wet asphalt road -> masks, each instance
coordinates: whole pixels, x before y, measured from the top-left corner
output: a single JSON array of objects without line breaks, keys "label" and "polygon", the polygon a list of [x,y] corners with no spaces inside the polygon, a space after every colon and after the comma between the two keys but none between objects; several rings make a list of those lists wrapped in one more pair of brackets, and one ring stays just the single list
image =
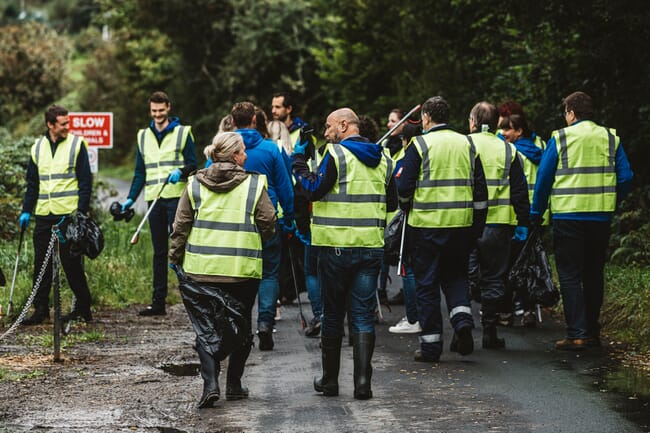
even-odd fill
[{"label": "wet asphalt road", "polygon": [[[374,371],[372,381],[374,398],[367,401],[354,401],[352,377],[352,348],[344,345],[339,381],[341,394],[337,397],[324,397],[313,391],[312,379],[321,372],[319,341],[301,336],[297,305],[283,307],[283,320],[278,322],[274,350],[268,353],[253,349],[245,376],[245,383],[251,388],[251,398],[244,402],[219,402],[216,408],[201,413],[214,423],[216,417],[226,431],[359,432],[604,432],[639,432],[648,430],[632,423],[613,409],[622,397],[598,391],[589,373],[593,366],[601,364],[606,356],[605,350],[595,350],[577,355],[552,349],[552,341],[562,337],[561,325],[549,318],[536,329],[500,328],[500,334],[506,338],[506,350],[483,350],[480,346],[481,327],[474,331],[475,352],[466,357],[447,351],[452,332],[445,323],[445,350],[439,364],[413,362],[412,353],[417,347],[417,336],[389,334],[388,327],[401,318],[403,306],[393,307],[393,312],[384,311],[386,323],[377,325],[377,343],[373,360]],[[311,318],[307,304],[306,315]]]}]

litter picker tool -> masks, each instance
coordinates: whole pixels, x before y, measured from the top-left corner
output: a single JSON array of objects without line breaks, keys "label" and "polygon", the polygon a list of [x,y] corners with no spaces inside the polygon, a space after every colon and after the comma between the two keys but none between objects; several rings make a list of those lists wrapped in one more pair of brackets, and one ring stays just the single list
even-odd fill
[{"label": "litter picker tool", "polygon": [[298,286],[296,278],[296,271],[295,273],[294,259],[290,243],[288,246],[289,256],[294,286],[299,307],[299,315],[301,324],[303,331],[307,327],[307,323],[303,313],[302,306],[298,289]]},{"label": "litter picker tool", "polygon": [[153,209],[160,197],[164,189],[169,182],[168,178],[167,178],[160,189],[158,193],[149,207],[142,220],[138,226],[135,232],[130,241],[130,244],[133,245],[137,244],[139,240],[139,234],[141,230],[149,215]]},{"label": "litter picker tool", "polygon": [[24,232],[25,234],[26,227],[21,227],[19,239],[19,243],[16,257],[10,292],[7,310],[7,316],[11,315],[11,310],[13,306],[13,302],[12,301],[17,273],[19,260],[24,237]]},{"label": "litter picker tool", "polygon": [[394,131],[401,125],[408,120],[411,115],[415,112],[421,108],[421,104],[418,104],[414,107],[405,115],[383,136],[377,141],[377,144],[381,144],[387,137],[391,135],[393,131]]},{"label": "litter picker tool", "polygon": [[403,254],[405,238],[405,233],[407,222],[408,217],[408,213],[405,213],[402,228],[401,238],[400,242],[399,259],[397,267],[397,270],[398,276],[405,276],[405,271],[404,273],[402,267],[403,259]]}]

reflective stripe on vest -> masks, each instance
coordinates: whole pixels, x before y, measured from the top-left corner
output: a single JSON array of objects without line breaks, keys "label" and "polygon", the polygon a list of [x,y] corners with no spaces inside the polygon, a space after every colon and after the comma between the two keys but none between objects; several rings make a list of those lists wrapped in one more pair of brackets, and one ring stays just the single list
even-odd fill
[{"label": "reflective stripe on vest", "polygon": [[50,142],[43,136],[36,140],[31,150],[32,158],[38,169],[39,183],[39,192],[36,205],[35,215],[45,216],[50,214],[57,215],[66,215],[76,211],[78,204],[78,181],[76,175],[76,161],[84,141],[82,137],[69,134],[63,142],[58,144],[54,155],[52,155]]},{"label": "reflective stripe on vest", "polygon": [[191,231],[188,237],[184,261],[184,267],[187,272],[195,274],[225,276],[260,279],[262,275],[262,242],[255,223],[254,212],[265,185],[265,175],[249,174],[247,178],[232,190],[225,193],[212,192],[192,176],[189,181],[189,196],[195,215]]},{"label": "reflective stripe on vest", "polygon": [[328,144],[326,150],[334,160],[338,175],[337,182],[329,193],[320,200],[313,203],[312,236],[312,244],[316,246],[345,247],[369,247],[378,248],[383,247],[386,212],[386,187],[392,175],[393,162],[382,155],[381,161],[377,167],[371,168],[362,163],[348,150],[340,144]]},{"label": "reflective stripe on vest", "polygon": [[414,194],[412,208],[408,216],[408,225],[413,227],[430,228],[437,228],[468,227],[472,225],[474,204],[473,199],[473,185],[476,150],[464,135],[448,130],[442,130],[415,137],[411,145],[415,145],[422,161],[421,167]]},{"label": "reflective stripe on vest", "polygon": [[[191,132],[191,127],[179,125],[165,135],[160,145],[153,131],[149,128],[143,129],[138,132],[138,147],[145,164],[146,175],[145,190],[145,201],[153,201],[172,170],[182,168],[184,164],[183,152],[187,139]],[[161,193],[161,198],[175,198],[180,197],[186,185],[186,181],[180,181],[175,184],[168,184]]]},{"label": "reflective stripe on vest", "polygon": [[558,161],[553,188],[551,192],[551,209],[554,213],[583,212],[609,212],[614,211],[616,203],[616,179],[615,156],[620,140],[615,131],[598,125],[591,121],[585,120],[571,126],[554,132],[558,155]]},{"label": "reflective stripe on vest", "polygon": [[502,140],[492,133],[482,132],[469,135],[468,139],[474,143],[482,163],[488,189],[488,212],[485,224],[511,224],[514,211],[511,205],[510,184],[510,168],[516,156],[516,148],[510,143]]}]

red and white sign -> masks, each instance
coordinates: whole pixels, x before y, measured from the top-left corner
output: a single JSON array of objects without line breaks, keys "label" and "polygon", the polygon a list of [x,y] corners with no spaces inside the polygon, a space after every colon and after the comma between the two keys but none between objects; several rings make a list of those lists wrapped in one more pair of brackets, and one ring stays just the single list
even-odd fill
[{"label": "red and white sign", "polygon": [[83,136],[90,147],[102,148],[113,148],[113,112],[69,112],[69,118],[70,122],[69,127],[69,132],[75,135]]}]

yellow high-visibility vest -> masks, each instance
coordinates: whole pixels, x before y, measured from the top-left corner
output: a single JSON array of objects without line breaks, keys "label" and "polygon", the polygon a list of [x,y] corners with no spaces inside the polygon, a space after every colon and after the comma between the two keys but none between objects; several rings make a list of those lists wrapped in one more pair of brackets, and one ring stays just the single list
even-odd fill
[{"label": "yellow high-visibility vest", "polygon": [[54,155],[52,155],[51,146],[48,139],[44,136],[37,138],[31,149],[31,157],[38,168],[39,184],[39,192],[34,215],[45,216],[50,214],[57,215],[67,215],[77,210],[79,197],[78,182],[76,175],[76,163],[81,147],[86,144],[83,137],[68,134],[67,138],[58,144]]},{"label": "yellow high-visibility vest", "polygon": [[262,273],[262,241],[255,222],[255,209],[266,184],[266,176],[258,174],[249,174],[245,180],[229,192],[215,193],[203,185],[193,176],[189,178],[188,195],[195,213],[192,229],[188,237],[183,265],[187,273],[261,279]]},{"label": "yellow high-visibility vest", "polygon": [[620,139],[616,134],[616,130],[600,126],[589,120],[585,120],[570,126],[553,132],[558,154],[558,162],[551,194],[551,209],[553,213],[594,212],[610,212],[615,210],[616,204],[616,176],[615,161],[617,149],[620,144]]},{"label": "yellow high-visibility vest", "polygon": [[384,244],[384,229],[386,222],[386,189],[393,171],[393,162],[382,154],[381,161],[377,167],[371,168],[362,163],[345,146],[329,143],[325,151],[335,162],[338,175],[336,184],[321,200],[313,203],[312,216],[312,246],[381,248]]},{"label": "yellow high-visibility vest", "polygon": [[[146,180],[144,193],[146,201],[153,201],[172,171],[177,168],[181,169],[184,165],[183,152],[187,139],[191,132],[191,126],[179,125],[165,135],[160,145],[153,131],[149,128],[138,130],[138,147],[145,164]],[[161,198],[179,198],[186,185],[186,181],[180,181],[175,184],[168,184],[161,193]]]}]

